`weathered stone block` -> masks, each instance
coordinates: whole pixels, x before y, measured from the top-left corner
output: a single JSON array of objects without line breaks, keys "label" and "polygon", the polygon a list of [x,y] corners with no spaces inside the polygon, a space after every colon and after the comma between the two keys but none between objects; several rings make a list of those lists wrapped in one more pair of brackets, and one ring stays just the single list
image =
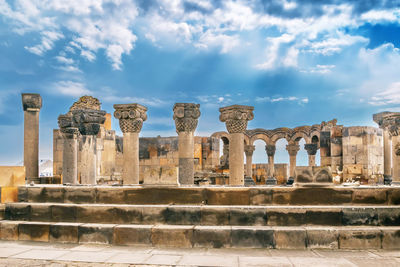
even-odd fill
[{"label": "weathered stone block", "polygon": [[65,188],[65,203],[74,203],[78,204],[85,203],[96,203],[96,188],[92,187],[83,188],[77,187],[72,187],[70,188]]},{"label": "weathered stone block", "polygon": [[274,236],[276,248],[281,249],[305,249],[307,244],[306,239],[307,235],[306,234],[306,230],[303,228],[301,228],[279,227],[281,228],[278,228],[274,229]]},{"label": "weathered stone block", "polygon": [[166,206],[160,205],[149,205],[142,209],[142,223],[149,224],[165,224],[165,218],[163,214],[167,208]]},{"label": "weathered stone block", "polygon": [[96,203],[103,204],[111,203],[116,204],[125,204],[124,201],[125,194],[124,196],[123,188],[118,188],[98,187],[96,191]]},{"label": "weathered stone block", "polygon": [[254,188],[250,188],[249,194],[250,200],[250,205],[267,205],[272,203],[272,190],[262,189],[262,190]]},{"label": "weathered stone block", "polygon": [[206,194],[207,204],[212,205],[249,205],[250,203],[250,198],[249,189],[247,188],[231,188],[227,189],[223,188],[207,188],[206,190]]},{"label": "weathered stone block", "polygon": [[229,225],[229,208],[223,207],[214,208],[216,207],[209,208],[211,207],[202,206],[204,207],[201,207],[201,220],[200,224],[203,225]]},{"label": "weathered stone block", "polygon": [[64,188],[60,187],[46,187],[42,189],[41,196],[46,202],[59,203],[63,203],[64,201],[64,196],[65,192]]},{"label": "weathered stone block", "polygon": [[267,224],[270,226],[285,226],[302,225],[305,223],[305,219],[306,209],[298,208],[287,208],[284,207],[280,208],[273,208],[267,209],[266,213],[267,217]]},{"label": "weathered stone block", "polygon": [[82,224],[78,223],[56,223],[51,225],[50,226],[50,233],[49,238],[50,242],[72,243],[78,243],[79,238],[78,237],[78,226]]},{"label": "weathered stone block", "polygon": [[400,249],[400,228],[398,227],[385,227],[387,228],[382,228],[382,249]]},{"label": "weathered stone block", "polygon": [[19,220],[26,221],[30,219],[31,208],[30,204],[20,203],[16,203],[14,204],[10,204],[6,205],[5,210],[5,218],[9,220]]},{"label": "weathered stone block", "polygon": [[178,225],[187,225],[200,224],[201,218],[201,214],[200,207],[178,207],[170,206],[162,212],[163,217],[164,217],[167,224]]},{"label": "weathered stone block", "polygon": [[125,196],[125,204],[200,204],[204,199],[201,188],[192,189],[192,188],[165,187],[145,187],[143,188],[130,188],[124,190]]},{"label": "weathered stone block", "polygon": [[276,188],[273,190],[272,197],[272,203],[281,205],[288,204],[291,202],[291,197],[294,190],[294,188]]},{"label": "weathered stone block", "polygon": [[384,226],[400,226],[400,207],[393,207],[395,208],[387,207],[382,207],[377,210],[378,215],[379,225]]},{"label": "weathered stone block", "polygon": [[33,241],[48,242],[49,240],[49,233],[50,223],[40,222],[25,222],[19,224],[18,233],[19,231],[19,240],[24,241]]},{"label": "weathered stone block", "polygon": [[22,186],[18,187],[18,202],[28,202],[28,190],[25,186]]},{"label": "weathered stone block", "polygon": [[112,222],[110,223],[123,224],[138,224],[142,222],[142,212],[143,208],[139,206],[131,206],[127,207],[121,206],[117,206],[115,207],[109,207],[107,211],[113,219],[108,221]]},{"label": "weathered stone block", "polygon": [[317,248],[330,249],[338,249],[338,239],[339,235],[337,230],[333,229],[321,228],[322,229],[314,228],[308,228],[306,229],[307,237],[307,248],[311,248],[313,249]]},{"label": "weathered stone block", "polygon": [[344,189],[324,188],[296,188],[291,195],[290,204],[295,205],[319,205],[323,203],[327,205],[336,204],[340,204],[351,203],[352,199],[352,191]]},{"label": "weathered stone block", "polygon": [[219,248],[227,248],[231,246],[231,226],[222,226],[218,227],[212,226],[196,226],[194,229],[193,242],[193,246],[196,247]]},{"label": "weathered stone block", "polygon": [[381,231],[377,229],[339,229],[339,248],[342,249],[381,249]]},{"label": "weathered stone block", "polygon": [[98,206],[88,205],[82,205],[76,207],[76,214],[78,222],[92,223],[96,223],[100,222],[103,223],[120,224],[141,223],[142,219],[141,213],[142,211],[142,207],[130,207],[103,205]]},{"label": "weathered stone block", "polygon": [[353,203],[372,204],[386,204],[387,202],[387,190],[383,189],[358,189],[353,191]]},{"label": "weathered stone block", "polygon": [[29,187],[28,190],[28,202],[46,202],[46,200],[44,197],[42,191],[43,193],[44,188],[40,187]]},{"label": "weathered stone block", "polygon": [[76,220],[76,207],[78,206],[72,205],[68,205],[64,204],[62,205],[52,205],[51,207],[52,221],[57,222],[75,222]]},{"label": "weathered stone block", "polygon": [[194,226],[187,226],[165,225],[159,225],[152,228],[152,242],[153,246],[160,247],[171,247],[188,248],[192,247],[193,233]]},{"label": "weathered stone block", "polygon": [[151,245],[151,235],[152,231],[151,230],[153,226],[151,225],[119,225],[114,228],[113,243],[116,245]]},{"label": "weathered stone block", "polygon": [[319,209],[315,208],[311,210],[310,209],[306,211],[305,220],[305,224],[310,225],[320,225],[333,226],[337,226],[342,225],[342,210],[339,208],[323,208]]},{"label": "weathered stone block", "polygon": [[8,221],[4,220],[0,222],[0,236],[1,240],[8,240],[13,241],[18,240],[18,226],[21,221]]},{"label": "weathered stone block", "polygon": [[30,220],[35,221],[47,221],[45,222],[51,221],[52,215],[51,217],[51,213],[50,206],[45,204],[32,204],[31,207],[31,211]]},{"label": "weathered stone block", "polygon": [[112,224],[83,224],[78,227],[78,235],[79,243],[89,243],[108,244],[112,244],[113,238],[113,230],[116,225]]},{"label": "weathered stone block", "polygon": [[230,211],[230,225],[238,225],[251,226],[249,225],[258,226],[262,226],[266,225],[267,216],[265,210],[261,209],[243,208],[232,208]]},{"label": "weathered stone block", "polygon": [[378,216],[378,212],[376,208],[364,208],[360,207],[354,208],[355,207],[349,208],[346,207],[342,209],[343,215],[343,219],[342,221],[344,226],[351,225],[378,225],[379,223]]},{"label": "weathered stone block", "polygon": [[267,227],[241,227],[233,226],[231,234],[232,243],[232,247],[241,247],[264,248],[275,248],[274,236],[274,232],[271,228]]},{"label": "weathered stone block", "polygon": [[400,188],[392,188],[388,190],[388,199],[389,205],[400,205]]}]

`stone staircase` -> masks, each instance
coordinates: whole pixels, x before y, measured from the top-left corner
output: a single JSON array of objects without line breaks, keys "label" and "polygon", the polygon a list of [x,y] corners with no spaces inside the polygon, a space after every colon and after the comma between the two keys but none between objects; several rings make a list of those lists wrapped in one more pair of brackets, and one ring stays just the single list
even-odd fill
[{"label": "stone staircase", "polygon": [[139,186],[135,187],[35,186],[19,187],[19,202],[5,204],[4,220],[0,221],[0,237],[4,240],[24,240],[48,242],[85,243],[102,243],[118,245],[138,245],[187,248],[194,247],[237,247],[307,249],[311,248],[346,249],[400,249],[400,187],[378,187],[352,188],[338,187],[316,188],[276,187],[197,187]]}]

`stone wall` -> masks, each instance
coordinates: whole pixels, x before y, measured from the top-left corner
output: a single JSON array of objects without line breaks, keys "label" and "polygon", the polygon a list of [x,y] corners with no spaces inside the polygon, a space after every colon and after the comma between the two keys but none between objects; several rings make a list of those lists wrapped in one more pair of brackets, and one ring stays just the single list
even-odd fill
[{"label": "stone wall", "polygon": [[362,179],[368,179],[374,176],[378,178],[378,177],[383,175],[383,139],[382,130],[374,127],[345,127],[343,130],[343,180],[352,179],[359,177]]}]

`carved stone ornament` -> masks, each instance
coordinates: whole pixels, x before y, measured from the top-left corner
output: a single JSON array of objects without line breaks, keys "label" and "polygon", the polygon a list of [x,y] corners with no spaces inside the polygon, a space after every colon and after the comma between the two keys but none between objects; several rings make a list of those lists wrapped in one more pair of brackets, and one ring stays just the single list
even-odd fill
[{"label": "carved stone ornament", "polygon": [[247,122],[253,119],[254,117],[253,111],[254,107],[250,106],[238,105],[231,105],[233,106],[224,107],[219,109],[220,113],[221,113],[219,118],[221,122],[225,122],[227,129],[230,134],[237,133],[245,133],[247,126]]},{"label": "carved stone ornament", "polygon": [[142,130],[143,122],[147,120],[147,107],[139,104],[134,103],[132,104],[115,104],[114,107],[115,108],[114,117],[118,119],[121,130],[123,133],[127,133],[131,132],[134,133],[138,133]]},{"label": "carved stone ornament", "polygon": [[286,147],[287,150],[290,156],[296,156],[298,151],[300,150],[300,146],[297,144],[288,144]]},{"label": "carved stone ornament", "polygon": [[91,96],[81,96],[78,101],[74,102],[72,106],[70,108],[69,113],[70,113],[74,110],[86,109],[99,110],[101,109],[101,104],[99,100],[98,99]]},{"label": "carved stone ornament", "polygon": [[276,146],[274,145],[267,144],[265,147],[265,149],[267,153],[268,156],[270,157],[274,156],[276,150]]},{"label": "carved stone ornament", "polygon": [[175,122],[177,132],[194,132],[196,128],[198,123],[198,119],[201,115],[200,110],[200,104],[188,103],[176,103],[173,108],[173,112],[174,112],[173,118]]},{"label": "carved stone ornament", "polygon": [[394,146],[394,151],[397,156],[400,156],[400,143],[397,143],[395,147]]},{"label": "carved stone ornament", "polygon": [[309,155],[316,155],[318,149],[318,145],[316,144],[305,144],[304,147],[308,154]]},{"label": "carved stone ornament", "polygon": [[60,128],[60,131],[64,137],[65,138],[75,138],[77,137],[79,133],[79,129],[73,125],[73,118],[71,114],[66,114],[64,115],[60,115],[58,118],[58,124]]},{"label": "carved stone ornament", "polygon": [[42,99],[40,95],[41,94],[23,93],[22,96],[23,111],[31,111],[35,112],[40,111],[40,110],[42,106]]},{"label": "carved stone ornament", "polygon": [[379,126],[381,128],[389,131],[390,136],[398,136],[400,132],[400,112],[380,112],[382,113],[375,114],[373,115],[373,119]]},{"label": "carved stone ornament", "polygon": [[248,156],[252,156],[254,151],[255,151],[255,145],[245,145],[244,147],[244,151],[247,157]]},{"label": "carved stone ornament", "polygon": [[73,119],[73,125],[76,125],[82,135],[97,135],[100,129],[100,124],[104,124],[106,112],[102,110],[84,109],[77,109],[79,110],[74,110],[72,111]]}]

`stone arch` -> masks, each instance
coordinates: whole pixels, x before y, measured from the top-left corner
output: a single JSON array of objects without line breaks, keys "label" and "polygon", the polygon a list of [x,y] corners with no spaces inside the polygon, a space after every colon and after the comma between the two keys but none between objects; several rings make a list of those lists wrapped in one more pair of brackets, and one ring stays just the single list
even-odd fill
[{"label": "stone arch", "polygon": [[303,130],[298,131],[294,132],[294,134],[290,139],[291,143],[292,142],[298,143],[302,138],[304,139],[306,143],[310,143],[311,141],[311,139],[307,132]]},{"label": "stone arch", "polygon": [[229,169],[229,142],[230,138],[229,133],[223,131],[219,132],[216,132],[211,135],[211,138],[217,138],[223,141],[223,151],[221,156],[220,154],[219,164],[221,169]]},{"label": "stone arch", "polygon": [[285,138],[288,143],[290,140],[289,136],[291,131],[289,128],[278,128],[272,131],[271,130],[271,135],[270,139],[274,145],[279,139]]},{"label": "stone arch", "polygon": [[268,135],[261,133],[257,134],[256,134],[252,136],[251,137],[249,140],[249,144],[252,145],[254,145],[254,142],[257,140],[263,140],[267,146],[267,144],[272,144],[272,142],[270,138],[269,139]]}]

